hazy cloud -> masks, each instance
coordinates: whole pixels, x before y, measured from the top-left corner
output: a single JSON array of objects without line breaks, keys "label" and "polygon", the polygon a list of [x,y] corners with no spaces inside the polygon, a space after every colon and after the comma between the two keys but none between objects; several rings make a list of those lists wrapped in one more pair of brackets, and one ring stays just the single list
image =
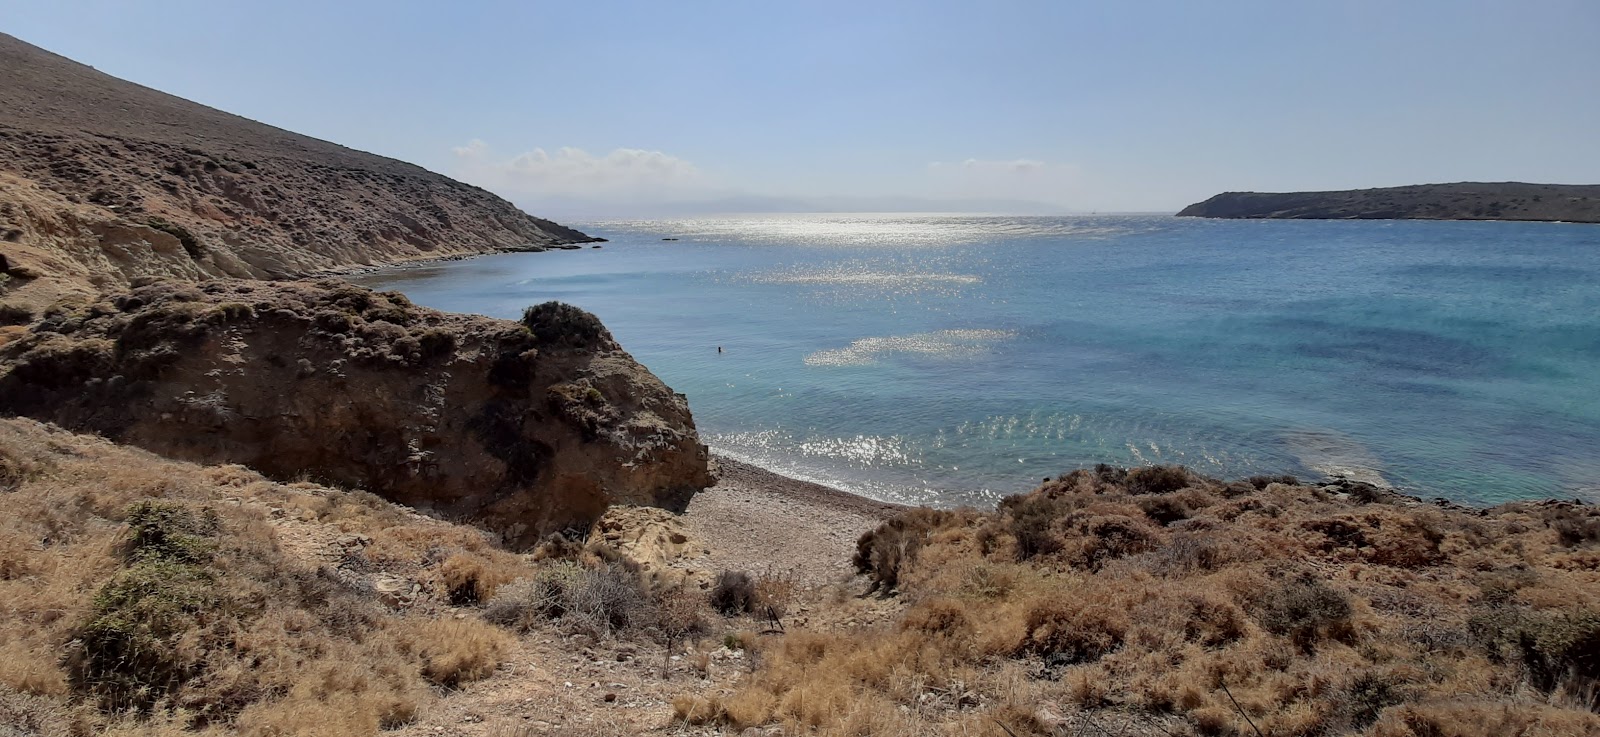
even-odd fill
[{"label": "hazy cloud", "polygon": [[1000,160],[969,158],[958,162],[931,162],[926,169],[929,191],[939,196],[962,198],[1010,198],[1043,202],[1060,205],[1071,205],[1081,189],[1081,178],[1078,166],[1054,164],[1027,158]]},{"label": "hazy cloud", "polygon": [[460,177],[512,197],[567,197],[607,200],[670,199],[704,189],[708,184],[706,176],[691,162],[659,151],[622,148],[597,156],[578,148],[564,147],[551,152],[538,148],[509,157],[499,157],[484,141],[475,140],[454,149]]},{"label": "hazy cloud", "polygon": [[937,172],[953,169],[970,172],[1015,173],[1021,174],[1040,171],[1046,168],[1045,162],[1029,159],[1020,159],[998,161],[970,158],[957,163],[934,162],[928,165],[930,170]]}]

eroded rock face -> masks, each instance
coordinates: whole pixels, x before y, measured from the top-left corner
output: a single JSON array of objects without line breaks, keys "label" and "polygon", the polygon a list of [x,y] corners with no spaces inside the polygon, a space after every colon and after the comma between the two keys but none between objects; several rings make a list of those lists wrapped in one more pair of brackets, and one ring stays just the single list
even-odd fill
[{"label": "eroded rock face", "polygon": [[517,544],[532,543],[545,533],[592,524],[612,502],[680,509],[712,479],[687,404],[620,348],[594,316],[566,305],[536,307],[526,324],[415,308],[398,293],[376,293],[335,280],[290,283],[223,281],[194,284],[163,282],[136,288],[85,306],[54,307],[22,337],[0,348],[0,411],[32,416],[188,461],[244,463],[278,479],[308,479],[370,490],[392,500],[482,522]]}]

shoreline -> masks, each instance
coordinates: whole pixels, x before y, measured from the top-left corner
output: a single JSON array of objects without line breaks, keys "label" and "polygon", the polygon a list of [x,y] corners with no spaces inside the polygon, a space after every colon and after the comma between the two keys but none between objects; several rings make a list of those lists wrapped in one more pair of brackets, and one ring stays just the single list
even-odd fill
[{"label": "shoreline", "polygon": [[285,281],[365,275],[391,269],[402,269],[421,268],[433,265],[474,259],[485,256],[518,253],[539,253],[558,250],[584,250],[585,246],[599,247],[591,244],[609,243],[609,238],[593,237],[587,240],[566,242],[547,246],[506,248],[478,253],[468,253],[439,256],[427,256],[414,259],[406,259],[383,264],[334,266],[300,275],[287,277]]},{"label": "shoreline", "polygon": [[[826,511],[885,519],[897,513],[911,510],[933,508],[924,504],[912,505],[881,501],[867,496],[791,476],[712,451],[711,457],[715,466],[716,484],[699,493],[703,494],[725,485],[752,489],[808,507]],[[1300,485],[1316,487],[1328,492],[1375,498],[1400,506],[1429,506],[1466,512],[1476,512],[1512,503],[1568,502],[1587,505],[1596,503],[1579,496],[1570,497],[1552,496],[1481,505],[1464,504],[1442,496],[1427,497],[1409,493],[1393,486],[1374,484],[1361,478],[1330,473],[1322,479],[1298,479]],[[1005,496],[1030,493],[1033,487],[1018,489]],[[1239,480],[1217,478],[1221,482]]]},{"label": "shoreline", "polygon": [[[838,487],[788,475],[711,450],[711,457],[724,473],[731,472],[744,484],[758,483],[804,503],[845,511],[873,514],[924,507],[929,504],[903,504],[884,501]],[[1466,503],[1415,488],[1393,485],[1377,471],[1366,468],[1310,469],[1317,476],[1299,479],[1305,485],[1342,489],[1356,485],[1371,486],[1384,496],[1405,504],[1421,504],[1465,510],[1482,510],[1513,501],[1575,501],[1587,504],[1600,503],[1600,492],[1591,493],[1586,489],[1556,491],[1542,496],[1495,502]],[[403,271],[508,253],[538,253],[550,250],[581,250],[585,244],[610,242],[605,238],[596,237],[587,240],[542,247],[510,248],[480,253],[458,254],[398,261],[379,265],[335,267],[287,280],[365,276],[388,270]],[[1005,491],[1002,496],[1025,494],[1035,487],[1036,483]],[[1239,219],[1203,216],[1212,219]],[[1469,222],[1489,222],[1480,218]],[[1303,218],[1270,218],[1275,219],[1307,219]]]},{"label": "shoreline", "polygon": [[717,483],[696,493],[678,518],[688,536],[704,553],[703,566],[712,571],[742,571],[787,577],[808,589],[848,580],[856,573],[852,562],[860,537],[909,507],[877,501],[810,482],[793,478],[713,453]]},{"label": "shoreline", "polygon": [[715,463],[718,485],[728,482],[763,486],[794,499],[818,506],[856,514],[877,514],[886,515],[917,508],[919,506],[885,502],[862,495],[810,481],[799,479],[753,464],[733,459],[713,451],[711,456]]}]

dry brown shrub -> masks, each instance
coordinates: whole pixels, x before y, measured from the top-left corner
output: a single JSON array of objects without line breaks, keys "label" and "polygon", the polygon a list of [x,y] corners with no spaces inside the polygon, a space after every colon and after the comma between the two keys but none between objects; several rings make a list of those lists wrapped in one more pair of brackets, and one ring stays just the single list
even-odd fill
[{"label": "dry brown shrub", "polygon": [[[1169,734],[1254,734],[1222,687],[1228,688],[1264,734],[1317,736],[1357,732],[1410,737],[1498,733],[1468,723],[1474,719],[1514,734],[1585,734],[1593,732],[1593,687],[1582,655],[1595,631],[1585,613],[1600,608],[1600,579],[1584,557],[1587,510],[1520,504],[1478,513],[1414,504],[1381,490],[1335,494],[1272,477],[1225,485],[1188,474],[1100,469],[1068,473],[988,513],[945,528],[922,519],[900,520],[863,539],[863,557],[879,554],[903,598],[895,627],[861,627],[834,633],[797,632],[760,646],[759,668],[720,704],[741,703],[740,726],[775,723],[820,734],[848,734],[888,708],[907,718],[889,734],[998,733],[997,716],[1016,720],[1021,735],[1041,706],[1069,704],[1160,718]],[[958,708],[942,695],[959,673],[979,706]],[[1498,710],[1491,721],[1452,705],[1462,693]],[[1027,672],[1020,682],[999,677],[1014,668]],[[1072,723],[1047,720],[1044,735]],[[821,715],[803,703],[824,704],[834,715]]]},{"label": "dry brown shrub", "polygon": [[[150,716],[131,721],[73,707],[88,725],[81,733],[172,735],[193,727],[251,735],[371,733],[404,725],[433,697],[432,684],[456,684],[492,673],[508,644],[504,633],[473,618],[424,620],[408,609],[395,614],[366,589],[325,572],[319,559],[304,559],[279,536],[285,532],[330,540],[348,529],[389,541],[382,565],[420,580],[443,575],[444,562],[456,556],[489,571],[509,571],[518,558],[495,548],[479,532],[402,513],[363,495],[342,493],[308,484],[279,485],[239,467],[198,468],[24,420],[0,420],[0,449],[26,466],[49,471],[28,474],[6,496],[8,512],[0,522],[0,555],[9,574],[0,576],[0,691],[21,690],[31,699],[69,697],[81,704],[92,703],[96,693],[122,693],[113,700],[150,705]],[[123,671],[115,658],[105,660],[76,691],[68,672],[93,662],[95,644],[142,632],[158,637],[178,668],[178,679],[144,684],[157,673]],[[185,580],[205,582],[204,598],[217,603],[189,613]],[[148,618],[155,612],[188,612],[159,621]],[[113,682],[127,684],[125,691],[104,690]],[[113,596],[119,581],[134,585]],[[92,626],[102,639],[82,637]]]},{"label": "dry brown shrub", "polygon": [[1565,737],[1600,734],[1600,715],[1534,703],[1509,704],[1461,699],[1453,699],[1421,704],[1406,704],[1387,711],[1370,729],[1372,737],[1503,737],[1508,734],[1523,737]]},{"label": "dry brown shrub", "polygon": [[1161,538],[1145,518],[1116,514],[1083,514],[1075,515],[1066,522],[1066,539],[1061,548],[1061,556],[1073,565],[1091,570],[1097,570],[1111,561],[1151,550]]},{"label": "dry brown shrub", "polygon": [[794,575],[790,572],[770,570],[756,578],[753,588],[753,612],[778,627],[782,628],[782,620],[788,613],[789,607],[796,594],[797,586]]},{"label": "dry brown shrub", "polygon": [[901,568],[916,556],[917,552],[933,533],[943,529],[968,524],[976,515],[969,510],[955,512],[918,508],[897,516],[876,529],[865,534],[859,539],[853,562],[858,571],[870,574],[874,591],[891,592],[898,586]]},{"label": "dry brown shrub", "polygon": [[1371,549],[1365,556],[1371,563],[1406,568],[1413,568],[1440,564],[1446,560],[1440,546],[1444,536],[1434,515],[1424,511],[1400,512],[1385,510],[1368,516],[1376,528],[1369,536]]},{"label": "dry brown shrub", "polygon": [[484,678],[492,674],[502,661],[511,641],[504,632],[480,620],[473,618],[450,618],[419,622],[408,627],[403,640],[404,646],[422,660],[422,675],[437,685],[449,687]]},{"label": "dry brown shrub", "polygon": [[1130,624],[1126,611],[1106,604],[1088,602],[1078,597],[1058,596],[1036,602],[1027,610],[1022,652],[1044,657],[1052,663],[1071,664],[1095,662],[1121,645]]},{"label": "dry brown shrub", "polygon": [[459,606],[474,604],[491,599],[499,587],[519,576],[526,574],[526,567],[514,560],[496,559],[484,555],[467,552],[458,552],[445,560],[440,569],[440,574],[451,603]]}]

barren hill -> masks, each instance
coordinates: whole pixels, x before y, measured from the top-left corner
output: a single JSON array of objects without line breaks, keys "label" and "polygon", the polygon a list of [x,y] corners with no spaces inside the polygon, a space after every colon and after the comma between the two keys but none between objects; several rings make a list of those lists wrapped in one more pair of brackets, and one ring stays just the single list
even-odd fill
[{"label": "barren hill", "polygon": [[303,275],[331,268],[515,249],[534,250],[592,240],[581,232],[528,215],[493,194],[406,163],[275,128],[113,77],[0,33],[0,233],[0,301],[34,310],[64,294],[118,286],[142,276],[277,278]]},{"label": "barren hill", "polygon": [[1400,219],[1600,222],[1600,185],[1570,185],[1505,182],[1494,183],[1462,182],[1358,190],[1286,193],[1226,192],[1185,208],[1177,215],[1217,218],[1280,219]]}]

